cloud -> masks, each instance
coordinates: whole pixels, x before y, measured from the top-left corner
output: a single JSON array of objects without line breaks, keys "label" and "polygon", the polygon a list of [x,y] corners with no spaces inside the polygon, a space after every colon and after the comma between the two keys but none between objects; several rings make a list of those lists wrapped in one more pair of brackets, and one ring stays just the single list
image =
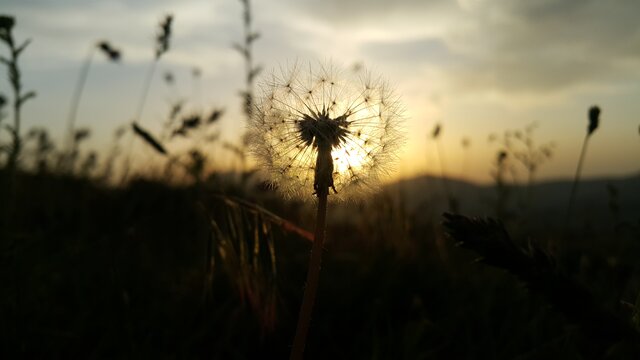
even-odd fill
[{"label": "cloud", "polygon": [[376,61],[407,62],[425,62],[431,64],[450,64],[457,63],[463,60],[463,55],[453,53],[442,39],[434,38],[424,38],[402,41],[373,41],[365,43],[361,46],[361,50],[365,58],[372,58]]},{"label": "cloud", "polygon": [[622,76],[631,69],[640,70],[640,23],[636,18],[640,11],[640,2],[631,0],[602,1],[580,0],[509,1],[503,0],[459,0],[457,4],[452,2],[407,0],[393,2],[354,0],[344,1],[331,0],[321,3],[297,0],[292,7],[302,15],[341,29],[352,28],[343,35],[348,38],[367,31],[372,36],[359,38],[363,58],[371,57],[377,60],[402,62],[417,67],[433,67],[448,78],[453,91],[489,91],[510,94],[560,93],[583,87],[603,87],[619,81]]}]

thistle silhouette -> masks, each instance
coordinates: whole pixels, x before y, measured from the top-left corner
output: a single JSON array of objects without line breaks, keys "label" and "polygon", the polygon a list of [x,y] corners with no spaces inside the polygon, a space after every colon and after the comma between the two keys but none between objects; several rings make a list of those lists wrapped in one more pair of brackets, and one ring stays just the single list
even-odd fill
[{"label": "thistle silhouette", "polygon": [[296,64],[289,70],[282,69],[263,84],[263,96],[256,105],[248,129],[248,137],[250,150],[286,196],[308,199],[314,194],[318,199],[314,242],[311,253],[306,286],[290,359],[302,359],[318,283],[325,229],[328,195],[333,192],[332,198],[346,198],[361,195],[372,188],[382,175],[387,172],[402,138],[399,128],[402,119],[400,115],[401,107],[397,98],[386,83],[366,72],[359,74],[342,74],[332,65],[311,65],[304,69]]}]

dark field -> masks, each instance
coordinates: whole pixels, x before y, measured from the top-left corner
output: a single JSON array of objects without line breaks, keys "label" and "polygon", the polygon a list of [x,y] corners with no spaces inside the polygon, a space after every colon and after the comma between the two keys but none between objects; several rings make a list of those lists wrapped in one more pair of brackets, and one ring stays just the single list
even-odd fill
[{"label": "dark field", "polygon": [[[48,175],[18,174],[11,202],[3,201],[2,256],[2,352],[10,358],[287,358],[304,281],[310,242],[268,214],[232,199],[247,199],[308,230],[310,207],[281,201],[270,191],[219,183],[215,177],[199,186],[171,187],[152,181],[134,181],[124,189],[107,188],[86,180]],[[595,218],[566,234],[537,225],[532,231],[523,217],[506,223],[517,246],[528,247],[527,241],[553,253],[552,270],[588,290],[584,294],[551,279],[547,285],[534,282],[531,290],[510,273],[475,261],[479,254],[456,246],[443,233],[439,209],[426,201],[412,210],[391,190],[370,200],[365,206],[343,205],[333,208],[329,222],[326,248],[317,301],[306,352],[308,358],[408,359],[497,358],[633,358],[638,355],[637,333],[617,334],[617,326],[599,322],[595,309],[631,328],[638,315],[633,305],[640,289],[640,236],[637,220],[611,227],[609,219]],[[562,298],[580,303],[562,304]],[[487,247],[499,256],[500,249]],[[596,320],[599,328],[590,328]]]}]

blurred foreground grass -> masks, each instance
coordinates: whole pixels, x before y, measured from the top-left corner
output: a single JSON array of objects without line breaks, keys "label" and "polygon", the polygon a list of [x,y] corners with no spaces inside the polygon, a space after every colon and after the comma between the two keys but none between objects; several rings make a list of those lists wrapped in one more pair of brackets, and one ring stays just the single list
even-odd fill
[{"label": "blurred foreground grass", "polygon": [[[5,219],[2,230],[1,257],[0,339],[3,358],[205,358],[228,359],[287,358],[290,349],[310,245],[307,239],[274,219],[276,215],[303,229],[313,228],[305,214],[311,210],[302,204],[282,202],[268,192],[251,190],[234,183],[223,185],[215,180],[193,186],[173,187],[150,181],[136,180],[123,189],[106,188],[78,178],[18,173],[11,202],[0,202]],[[386,192],[363,204],[339,205],[329,223],[329,240],[306,356],[310,359],[374,359],[589,358],[589,339],[542,299],[505,272],[476,263],[476,255],[446,239],[429,203],[411,212],[397,195]],[[592,291],[601,304],[620,318],[630,320],[640,285],[640,265],[637,260],[640,244],[637,238],[604,236],[570,240],[543,228],[521,240],[540,239],[538,245],[556,251],[557,267]],[[624,342],[608,349],[607,358],[631,358],[638,355],[638,344]],[[243,205],[243,201],[263,206],[252,208]],[[3,182],[8,180],[5,172],[0,175]]]}]

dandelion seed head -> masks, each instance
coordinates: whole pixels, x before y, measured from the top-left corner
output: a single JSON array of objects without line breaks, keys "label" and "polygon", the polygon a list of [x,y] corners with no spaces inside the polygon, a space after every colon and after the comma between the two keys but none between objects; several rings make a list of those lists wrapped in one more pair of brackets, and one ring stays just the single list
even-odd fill
[{"label": "dandelion seed head", "polygon": [[402,107],[398,98],[386,82],[366,71],[354,72],[342,72],[331,64],[296,64],[289,69],[280,68],[261,84],[262,96],[256,104],[256,109],[248,127],[249,146],[262,169],[285,196],[305,199],[310,199],[316,185],[318,173],[318,156],[324,148],[331,157],[331,184],[336,192],[332,199],[354,198],[372,190],[382,177],[388,173],[396,159],[396,151],[403,141],[402,131]]}]

